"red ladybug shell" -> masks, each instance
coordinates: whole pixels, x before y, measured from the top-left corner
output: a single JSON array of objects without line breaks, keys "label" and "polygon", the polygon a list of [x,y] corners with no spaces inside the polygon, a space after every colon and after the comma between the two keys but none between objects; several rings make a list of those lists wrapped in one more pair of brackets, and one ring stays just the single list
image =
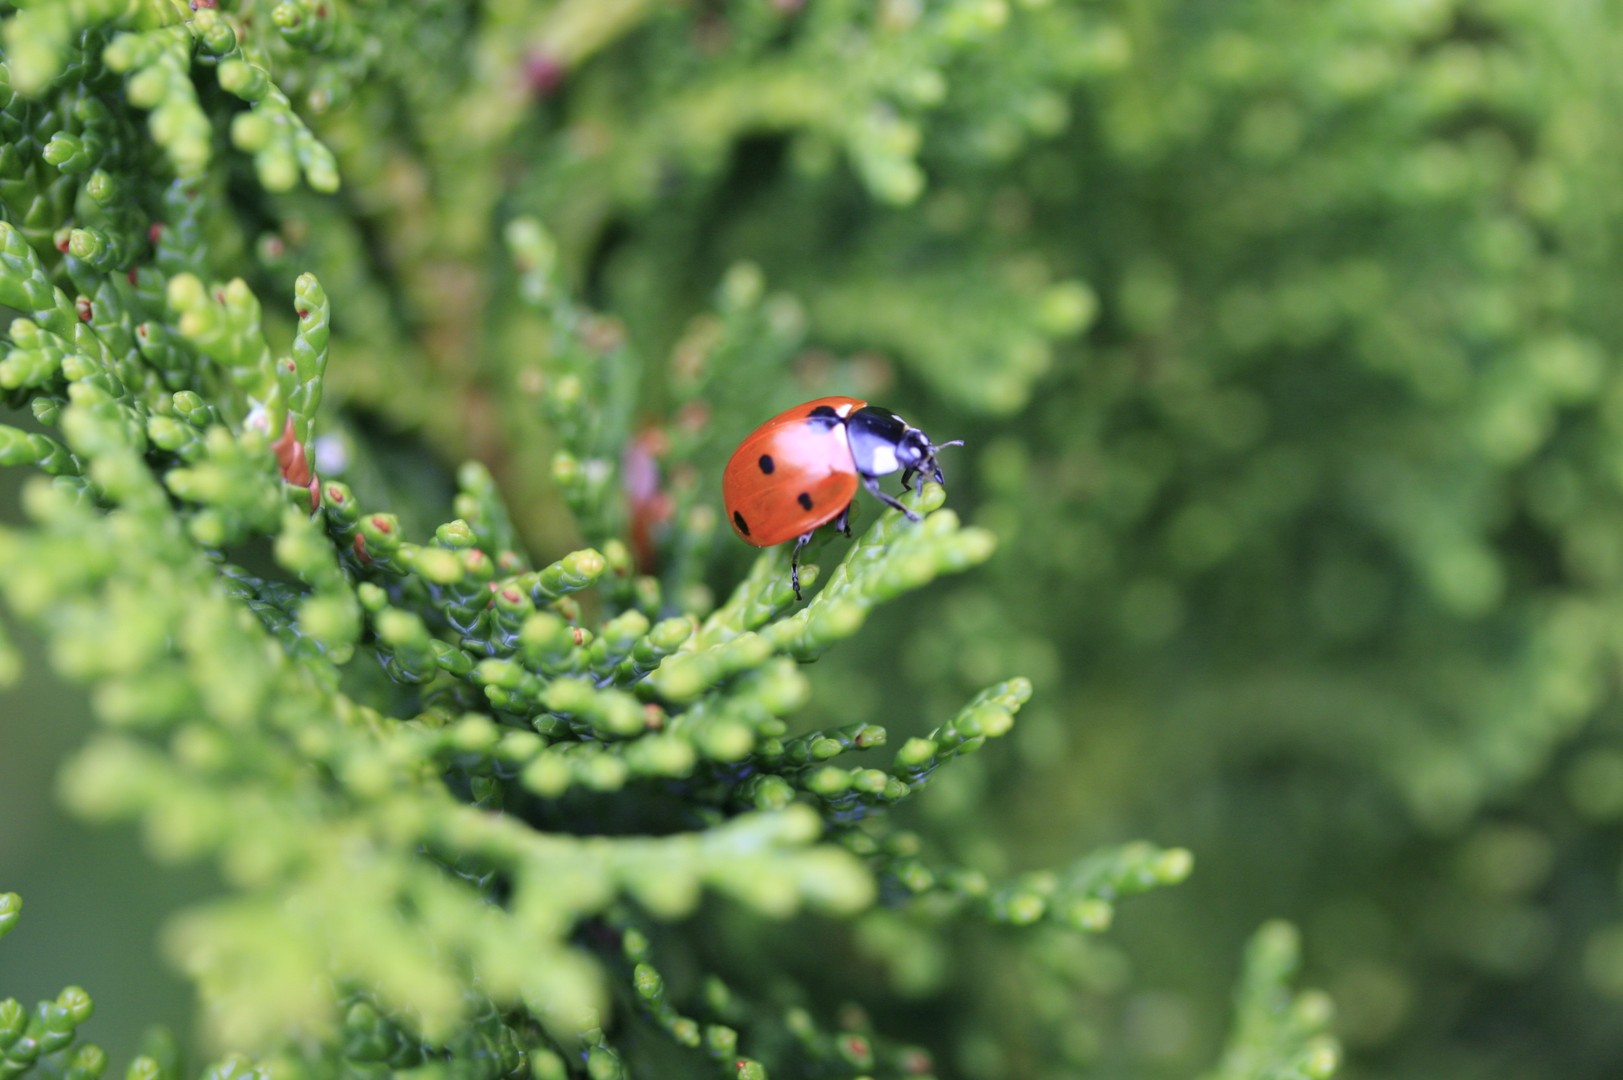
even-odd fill
[{"label": "red ladybug shell", "polygon": [[[732,456],[724,470],[723,491],[728,518],[738,536],[753,546],[765,547],[791,540],[834,519],[850,504],[860,481],[843,420],[868,403],[855,398],[835,396],[808,401],[773,417],[746,437]],[[840,422],[829,422],[830,411]]]}]

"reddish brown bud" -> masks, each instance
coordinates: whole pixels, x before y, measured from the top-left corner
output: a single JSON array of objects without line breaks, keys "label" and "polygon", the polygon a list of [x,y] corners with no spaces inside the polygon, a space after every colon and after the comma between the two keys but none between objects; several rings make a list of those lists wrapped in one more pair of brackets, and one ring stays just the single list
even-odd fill
[{"label": "reddish brown bud", "polygon": [[[299,486],[310,486],[313,479],[303,444],[296,438],[293,417],[288,415],[282,433],[272,445],[283,479]],[[319,501],[319,497],[312,491],[313,496]]]},{"label": "reddish brown bud", "polygon": [[529,54],[524,62],[523,69],[523,77],[525,85],[532,95],[543,99],[549,97],[557,91],[564,81],[567,73],[564,64],[558,57],[542,52]]}]

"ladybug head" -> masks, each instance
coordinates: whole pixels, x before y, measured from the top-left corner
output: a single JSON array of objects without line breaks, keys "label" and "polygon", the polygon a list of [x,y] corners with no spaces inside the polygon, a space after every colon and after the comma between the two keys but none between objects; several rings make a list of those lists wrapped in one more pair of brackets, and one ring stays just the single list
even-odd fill
[{"label": "ladybug head", "polygon": [[903,468],[931,475],[936,483],[945,484],[942,471],[935,461],[936,452],[944,448],[963,445],[963,440],[954,440],[937,445],[932,443],[924,432],[915,428],[909,428],[898,443],[896,452],[898,461]]},{"label": "ladybug head", "polygon": [[895,452],[898,464],[905,469],[918,469],[932,458],[935,449],[926,435],[919,429],[910,427],[906,429],[902,436],[896,443]]}]

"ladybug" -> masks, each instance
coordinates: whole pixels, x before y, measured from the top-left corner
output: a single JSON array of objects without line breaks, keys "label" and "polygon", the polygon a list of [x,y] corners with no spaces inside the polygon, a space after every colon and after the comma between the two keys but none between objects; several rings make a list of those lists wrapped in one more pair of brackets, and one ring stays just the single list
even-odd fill
[{"label": "ladybug", "polygon": [[923,473],[945,483],[934,456],[943,448],[962,445],[962,439],[934,445],[927,435],[892,412],[852,397],[830,396],[803,403],[768,420],[743,440],[724,469],[723,490],[728,519],[737,535],[752,546],[765,547],[796,538],[790,573],[796,597],[800,599],[798,556],[817,528],[829,523],[849,537],[848,511],[859,482],[881,501],[916,522],[920,517],[879,488],[878,477],[901,470],[903,490],[911,490],[912,477]]}]

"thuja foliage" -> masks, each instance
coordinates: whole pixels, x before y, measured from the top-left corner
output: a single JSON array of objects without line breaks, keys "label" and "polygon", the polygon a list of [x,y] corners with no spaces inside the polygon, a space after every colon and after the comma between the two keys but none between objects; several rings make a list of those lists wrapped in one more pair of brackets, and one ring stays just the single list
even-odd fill
[{"label": "thuja foliage", "polygon": [[[840,255],[853,263],[823,288],[773,293],[758,262],[712,265],[686,253],[712,233],[758,227],[733,159],[781,152],[750,139],[793,135],[792,173],[767,236],[737,238],[767,265],[789,240],[813,255],[818,222],[916,203],[927,186],[922,132],[930,114],[954,109],[936,152],[988,165],[1065,126],[1064,88],[1111,67],[1120,32],[1068,11],[1014,15],[1002,3],[662,5],[634,0],[471,4],[62,0],[0,5],[0,304],[10,317],[0,356],[0,461],[32,469],[20,525],[0,531],[0,584],[10,613],[43,637],[57,672],[89,687],[100,728],[62,770],[62,798],[86,818],[135,823],[152,858],[214,865],[223,894],[174,918],[165,948],[197,988],[215,1075],[799,1076],[1060,1075],[1101,1058],[1083,1003],[1105,997],[1118,959],[1091,944],[1123,898],[1184,879],[1189,853],[1140,841],[1079,851],[1036,871],[986,853],[994,803],[905,812],[1013,723],[1032,686],[1010,669],[937,711],[930,696],[897,692],[882,711],[902,740],[804,667],[842,644],[899,666],[908,640],[868,625],[877,608],[990,558],[993,533],[962,523],[936,484],[906,496],[922,523],[864,508],[857,539],[813,546],[797,605],[782,550],[716,567],[715,468],[743,426],[815,388],[883,389],[889,368],[875,361],[800,362],[807,337],[889,348],[930,396],[997,414],[1024,403],[1060,341],[1092,318],[1094,293],[1040,261],[956,256],[898,278],[880,255],[916,244],[869,225]],[[1291,995],[1295,934],[1277,923],[1255,938],[1219,1076],[1327,1076],[1336,1063],[1324,998]],[[1034,971],[1020,1042],[973,1021],[942,1032],[890,1020],[897,995],[937,996],[973,950],[992,946]],[[91,998],[72,986],[32,1008],[0,1002],[0,1074],[101,1075],[107,1057],[78,1038]],[[128,1066],[133,1077],[182,1075],[173,1047],[159,1044]],[[609,259],[617,229],[636,235],[641,258]],[[16,924],[21,900],[4,895],[0,933]],[[823,943],[814,962],[795,950],[797,935]]]}]

